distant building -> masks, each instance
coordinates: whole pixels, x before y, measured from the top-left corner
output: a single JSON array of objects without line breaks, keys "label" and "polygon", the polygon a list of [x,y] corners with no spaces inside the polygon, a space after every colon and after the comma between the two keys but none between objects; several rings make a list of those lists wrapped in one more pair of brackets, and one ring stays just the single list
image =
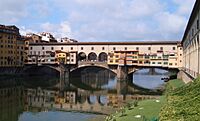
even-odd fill
[{"label": "distant building", "polygon": [[19,31],[19,29],[15,26],[10,26],[0,25],[0,67],[18,67],[23,66],[24,62],[24,42],[21,37]]},{"label": "distant building", "polygon": [[53,36],[52,34],[45,32],[39,34],[42,38],[41,39],[46,42],[57,42],[57,41]]},{"label": "distant building", "polygon": [[66,37],[65,38],[61,38],[61,43],[67,43],[78,42],[78,41],[74,39],[70,39]]}]

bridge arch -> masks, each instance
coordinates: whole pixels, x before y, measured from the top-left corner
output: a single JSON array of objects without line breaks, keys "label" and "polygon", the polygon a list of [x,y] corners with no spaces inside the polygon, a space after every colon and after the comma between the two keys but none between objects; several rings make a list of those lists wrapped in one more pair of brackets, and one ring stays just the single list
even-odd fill
[{"label": "bridge arch", "polygon": [[94,61],[99,60],[97,58],[97,54],[93,52],[92,52],[88,54],[88,60],[90,61]]},{"label": "bridge arch", "polygon": [[108,56],[105,52],[101,52],[98,57],[98,60],[101,62],[107,62],[108,58]]},{"label": "bridge arch", "polygon": [[78,61],[82,61],[87,60],[87,57],[85,53],[84,52],[80,52],[78,55]]},{"label": "bridge arch", "polygon": [[77,67],[70,70],[70,74],[71,73],[76,70],[79,69],[89,67],[94,67],[106,69],[117,75],[117,70],[113,70],[108,67],[103,66],[99,65],[84,65]]}]

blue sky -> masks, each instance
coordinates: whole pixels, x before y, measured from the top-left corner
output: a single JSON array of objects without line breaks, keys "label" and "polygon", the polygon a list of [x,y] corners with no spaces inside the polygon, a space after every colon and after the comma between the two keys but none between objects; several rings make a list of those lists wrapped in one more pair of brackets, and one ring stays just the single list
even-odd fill
[{"label": "blue sky", "polygon": [[192,9],[194,4],[195,0],[0,0],[0,24],[8,25],[13,24],[19,27],[22,35],[28,32],[32,32],[36,33],[43,32],[51,32],[56,38],[67,37],[73,38],[82,41],[125,41],[160,40],[181,40]]}]

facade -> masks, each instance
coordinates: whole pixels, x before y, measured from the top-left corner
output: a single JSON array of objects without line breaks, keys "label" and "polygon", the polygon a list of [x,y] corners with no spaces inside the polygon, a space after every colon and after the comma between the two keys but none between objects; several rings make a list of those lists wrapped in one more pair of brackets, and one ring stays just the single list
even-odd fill
[{"label": "facade", "polygon": [[198,0],[196,0],[196,2],[195,4],[192,12],[188,23],[182,40],[183,50],[183,70],[193,77],[194,78],[198,77],[200,73],[200,45],[199,38],[200,30],[199,26],[200,14],[200,1]]},{"label": "facade", "polygon": [[24,42],[23,42],[19,33],[19,29],[15,26],[10,26],[0,25],[0,67],[19,67],[23,66],[24,60]]},{"label": "facade", "polygon": [[40,58],[46,60],[40,64],[53,64],[58,63],[59,58],[63,58],[66,64],[76,64],[80,61],[92,61],[97,62],[95,61],[105,62],[109,65],[114,65],[145,66],[165,67],[176,68],[182,68],[182,48],[180,43],[172,41],[166,42],[167,41],[159,42],[154,41],[152,42],[97,42],[87,42],[65,43],[36,43],[30,44],[29,51],[30,49],[29,56],[29,60],[27,64],[38,64]]}]

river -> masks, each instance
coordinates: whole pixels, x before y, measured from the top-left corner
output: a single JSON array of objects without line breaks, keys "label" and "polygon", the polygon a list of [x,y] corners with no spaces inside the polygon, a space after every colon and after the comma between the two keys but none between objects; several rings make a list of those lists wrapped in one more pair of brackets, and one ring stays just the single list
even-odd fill
[{"label": "river", "polygon": [[130,90],[129,82],[133,83],[138,86],[144,88],[150,89],[154,89],[158,88],[164,84],[164,82],[161,78],[168,76],[168,72],[164,70],[155,69],[153,74],[148,73],[150,69],[142,69],[129,76],[133,79],[125,82],[118,81],[114,73],[104,69],[95,67],[88,67],[86,68],[78,69],[70,74],[70,85],[62,93],[58,91],[59,79],[51,77],[52,78],[42,77],[30,77],[13,79],[3,78],[0,79],[0,89],[1,93],[0,104],[0,121],[56,121],[54,120],[63,121],[86,121],[91,118],[94,118],[98,113],[102,114],[111,113],[113,107],[121,106],[120,102],[123,102],[124,96],[132,94]]}]

